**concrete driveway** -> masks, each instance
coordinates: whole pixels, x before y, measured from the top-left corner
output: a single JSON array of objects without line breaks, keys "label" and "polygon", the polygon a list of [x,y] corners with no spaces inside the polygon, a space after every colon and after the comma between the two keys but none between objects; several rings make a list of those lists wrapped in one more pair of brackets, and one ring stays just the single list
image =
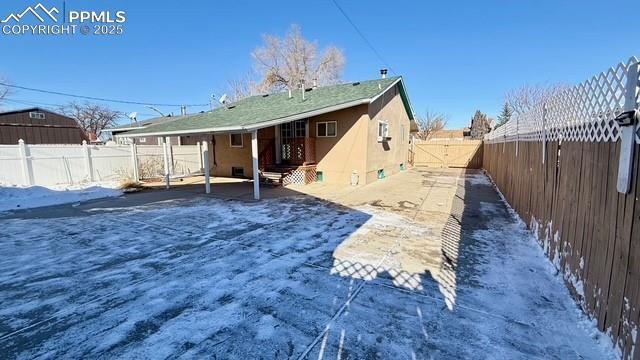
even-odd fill
[{"label": "concrete driveway", "polygon": [[252,202],[175,192],[159,201],[148,194],[0,216],[0,358],[78,358],[83,357],[172,358],[356,358],[360,359],[443,358],[615,358],[608,339],[601,336],[575,306],[558,276],[522,223],[514,219],[482,173],[459,170],[412,169],[371,185],[355,188],[316,184],[302,188],[288,188],[273,199]]}]

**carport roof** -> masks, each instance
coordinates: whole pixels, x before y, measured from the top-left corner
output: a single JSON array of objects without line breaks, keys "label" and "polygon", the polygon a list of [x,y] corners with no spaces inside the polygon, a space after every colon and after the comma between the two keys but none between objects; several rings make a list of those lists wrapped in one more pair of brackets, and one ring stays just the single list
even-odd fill
[{"label": "carport roof", "polygon": [[253,96],[218,108],[212,111],[179,117],[174,120],[154,124],[127,132],[122,135],[134,137],[147,136],[158,136],[217,132],[248,131],[296,120],[372,102],[395,84],[399,84],[399,91],[409,118],[413,120],[413,112],[401,77],[391,77],[384,79],[379,79],[321,87],[306,90],[304,102],[300,90],[292,91],[292,98],[286,92]]}]

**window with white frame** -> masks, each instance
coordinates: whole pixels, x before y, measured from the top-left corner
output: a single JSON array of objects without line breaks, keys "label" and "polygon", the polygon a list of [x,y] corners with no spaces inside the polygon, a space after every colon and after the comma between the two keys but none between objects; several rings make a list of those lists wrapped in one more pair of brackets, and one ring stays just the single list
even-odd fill
[{"label": "window with white frame", "polygon": [[387,141],[390,139],[389,132],[389,126],[388,122],[384,121],[379,121],[378,124],[378,141],[381,142]]},{"label": "window with white frame", "polygon": [[45,118],[45,113],[41,112],[29,112],[29,116],[31,119],[35,119],[44,120]]},{"label": "window with white frame", "polygon": [[230,146],[233,147],[243,147],[243,134],[239,133],[229,134],[230,138]]},{"label": "window with white frame", "polygon": [[320,122],[316,123],[316,137],[336,137],[337,135],[337,122],[335,121],[329,121],[325,122]]}]

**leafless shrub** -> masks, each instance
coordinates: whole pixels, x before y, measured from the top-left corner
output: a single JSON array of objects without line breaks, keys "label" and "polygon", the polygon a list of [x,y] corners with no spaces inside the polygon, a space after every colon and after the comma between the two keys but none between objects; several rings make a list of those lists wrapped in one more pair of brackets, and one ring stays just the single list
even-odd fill
[{"label": "leafless shrub", "polygon": [[160,177],[162,177],[164,172],[164,161],[162,156],[152,156],[139,159],[138,172],[140,179],[150,179]]}]

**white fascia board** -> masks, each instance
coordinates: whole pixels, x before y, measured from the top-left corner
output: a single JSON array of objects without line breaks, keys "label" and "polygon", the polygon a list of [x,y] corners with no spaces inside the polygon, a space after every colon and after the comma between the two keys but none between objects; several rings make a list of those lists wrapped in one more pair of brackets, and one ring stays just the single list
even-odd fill
[{"label": "white fascia board", "polygon": [[303,119],[360,105],[372,103],[372,99],[361,99],[316,110],[267,121],[246,126],[235,126],[217,127],[189,130],[179,130],[163,132],[155,132],[135,134],[127,134],[126,137],[168,136],[175,135],[187,135],[209,133],[225,133],[240,132],[245,133],[280,124]]},{"label": "white fascia board", "polygon": [[401,78],[399,78],[391,84],[386,88],[371,99],[370,102],[374,102],[399,82],[401,81]]},{"label": "white fascia board", "polygon": [[118,132],[123,131],[135,130],[139,129],[143,129],[146,127],[140,126],[136,127],[118,128],[103,129],[102,131],[104,132],[108,132],[113,133],[114,131]]},{"label": "white fascia board", "polygon": [[407,102],[409,106],[409,110],[414,118],[415,120],[415,112],[414,112],[405,87],[401,77],[400,77],[381,92],[377,95],[371,99],[371,102],[374,102],[394,86],[399,83],[402,82],[402,86],[407,97]]}]

